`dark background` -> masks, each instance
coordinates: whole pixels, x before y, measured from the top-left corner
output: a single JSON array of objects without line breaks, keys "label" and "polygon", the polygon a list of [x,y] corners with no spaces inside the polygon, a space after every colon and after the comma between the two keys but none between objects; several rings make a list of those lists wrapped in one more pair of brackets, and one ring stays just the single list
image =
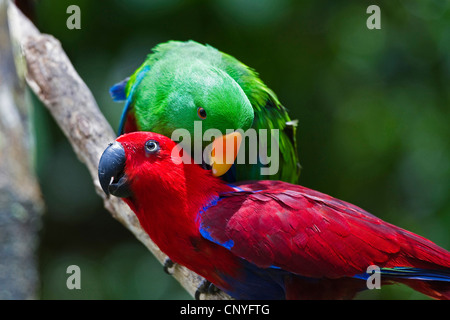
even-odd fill
[{"label": "dark background", "polygon": [[[79,73],[92,91],[101,109],[116,130],[123,105],[112,101],[108,92],[110,86],[128,76],[141,64],[156,44],[170,40],[194,40],[212,45],[256,69],[265,83],[276,92],[280,100],[290,111],[291,117],[299,120],[299,154],[303,168],[301,184],[353,203],[390,222],[424,236],[446,248],[450,248],[450,116],[449,97],[450,59],[450,1],[355,1],[233,0],[94,0],[41,0],[36,2],[34,20],[40,30],[58,38]],[[175,299],[190,298],[176,282],[163,272],[160,265],[142,244],[104,210],[86,169],[78,161],[63,135],[43,106],[34,98],[37,142],[37,170],[46,204],[40,247],[41,299]],[[362,293],[360,299],[423,299],[427,298],[403,286],[397,285]],[[375,3],[381,7],[381,30],[368,30],[366,7]],[[68,30],[66,7],[75,3],[81,8],[81,30]],[[66,268],[73,263],[81,268],[81,290],[68,290]]]}]

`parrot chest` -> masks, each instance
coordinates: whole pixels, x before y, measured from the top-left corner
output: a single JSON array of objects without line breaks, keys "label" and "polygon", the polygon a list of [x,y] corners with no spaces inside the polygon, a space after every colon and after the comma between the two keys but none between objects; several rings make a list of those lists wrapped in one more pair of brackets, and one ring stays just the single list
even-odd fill
[{"label": "parrot chest", "polygon": [[238,278],[240,263],[239,259],[228,250],[204,238],[200,233],[196,224],[185,223],[172,219],[156,219],[155,215],[151,221],[143,216],[137,215],[140,221],[142,226],[155,244],[173,261],[186,267],[219,286],[226,286],[220,275],[227,274]]},{"label": "parrot chest", "polygon": [[162,244],[160,248],[164,252],[174,261],[184,266],[193,271],[217,285],[223,287],[227,286],[220,275],[226,274],[235,277],[239,277],[240,263],[239,259],[226,249],[205,239],[199,234],[187,236],[182,239],[174,237],[174,241],[168,241],[167,246]]}]

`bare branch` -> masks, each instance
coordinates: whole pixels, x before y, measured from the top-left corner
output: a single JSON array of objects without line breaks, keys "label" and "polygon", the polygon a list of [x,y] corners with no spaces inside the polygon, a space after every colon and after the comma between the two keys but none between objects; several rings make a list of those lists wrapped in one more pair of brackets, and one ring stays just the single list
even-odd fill
[{"label": "bare branch", "polygon": [[[94,98],[89,89],[79,76],[62,48],[58,40],[50,35],[42,34],[35,27],[14,5],[10,5],[8,13],[13,37],[20,46],[21,54],[25,58],[24,68],[17,68],[24,71],[27,83],[49,110],[68,139],[81,162],[85,164],[90,173],[98,195],[103,198],[106,209],[141,241],[155,256],[162,264],[167,258],[155,245],[141,227],[135,215],[119,198],[107,198],[100,187],[97,174],[99,159],[105,147],[117,137],[100,111]],[[184,267],[176,266],[173,275],[189,293],[193,296],[202,278]],[[226,294],[221,293],[217,295],[208,295],[203,298],[216,299],[224,299],[229,298]]]}]

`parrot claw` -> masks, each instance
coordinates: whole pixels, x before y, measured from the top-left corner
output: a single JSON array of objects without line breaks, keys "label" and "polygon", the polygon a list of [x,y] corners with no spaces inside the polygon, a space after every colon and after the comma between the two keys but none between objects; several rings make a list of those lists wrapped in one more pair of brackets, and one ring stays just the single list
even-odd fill
[{"label": "parrot claw", "polygon": [[170,275],[174,274],[173,273],[173,269],[172,271],[169,269],[173,268],[176,263],[173,262],[170,258],[166,258],[164,262],[163,267],[164,272]]},{"label": "parrot claw", "polygon": [[211,294],[216,294],[221,290],[213,284],[211,283],[208,288],[208,293]]},{"label": "parrot claw", "polygon": [[209,281],[205,279],[203,279],[197,289],[195,293],[195,300],[200,300],[200,295],[206,293],[211,294],[215,294],[221,290],[214,285],[214,284]]}]

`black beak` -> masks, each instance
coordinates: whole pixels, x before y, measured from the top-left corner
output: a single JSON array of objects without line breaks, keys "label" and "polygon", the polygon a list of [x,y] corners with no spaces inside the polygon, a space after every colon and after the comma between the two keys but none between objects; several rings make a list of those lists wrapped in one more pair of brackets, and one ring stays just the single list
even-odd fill
[{"label": "black beak", "polygon": [[98,170],[99,182],[104,192],[108,195],[110,194],[115,196],[124,198],[129,197],[132,195],[128,182],[128,179],[124,172],[126,158],[125,155],[125,151],[122,145],[118,142],[114,142],[107,147],[100,158]]}]

